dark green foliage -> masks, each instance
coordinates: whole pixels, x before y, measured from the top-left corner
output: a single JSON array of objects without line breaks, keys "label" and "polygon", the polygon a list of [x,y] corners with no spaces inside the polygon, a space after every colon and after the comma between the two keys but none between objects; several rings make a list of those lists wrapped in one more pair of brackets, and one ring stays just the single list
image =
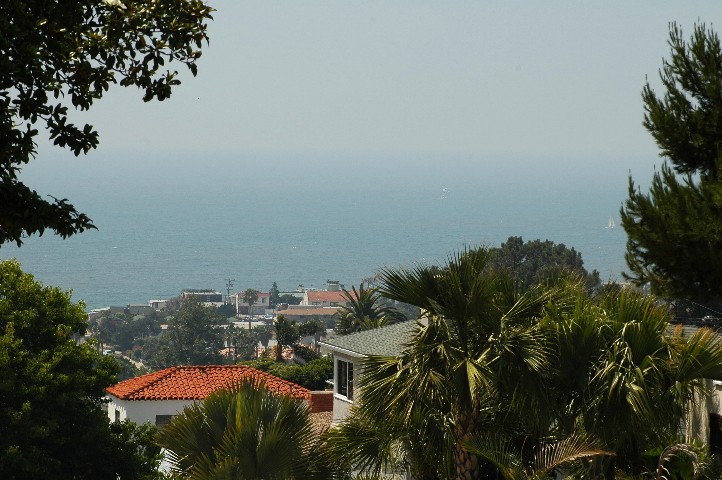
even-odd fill
[{"label": "dark green foliage", "polygon": [[230,324],[225,330],[225,341],[226,345],[232,352],[230,359],[234,364],[239,359],[249,360],[257,354],[257,346],[259,341],[258,332],[254,329],[250,330]]},{"label": "dark green foliage", "polygon": [[258,325],[260,326],[252,327],[261,344],[267,349],[269,342],[273,337],[274,327],[267,325]]},{"label": "dark green foliage", "polygon": [[292,294],[286,293],[287,294],[280,295],[279,298],[278,303],[284,303],[290,305],[299,305],[302,300],[302,299]]},{"label": "dark green foliage", "polygon": [[116,422],[109,425],[111,435],[107,441],[98,446],[100,451],[96,453],[104,466],[96,472],[95,478],[117,478],[133,480],[149,480],[154,479],[161,480],[165,478],[158,470],[162,457],[159,447],[156,442],[157,428],[149,423],[140,426],[128,420],[120,422]]},{"label": "dark green foliage", "polygon": [[68,108],[87,110],[108,91],[111,85],[135,86],[143,91],[143,101],[166,99],[180,82],[178,72],[165,66],[173,62],[184,64],[195,76],[202,43],[207,41],[206,28],[212,9],[200,0],[183,0],[168,2],[149,0],[125,1],[123,6],[112,6],[101,0],[25,0],[0,2],[0,245],[11,241],[21,245],[23,237],[50,229],[64,238],[94,227],[90,219],[78,211],[65,199],[46,200],[19,179],[20,170],[37,154],[36,139],[40,127],[46,127],[55,145],[70,149],[76,156],[98,146],[98,133],[91,125],[77,126],[68,121]]},{"label": "dark green foliage", "polygon": [[548,240],[536,240],[524,242],[521,236],[511,236],[499,247],[490,249],[490,255],[489,266],[505,272],[511,276],[521,289],[526,289],[535,284],[553,283],[561,275],[573,274],[583,277],[589,289],[599,288],[601,284],[598,271],[594,270],[590,273],[584,268],[581,253],[562,244],[557,244]]},{"label": "dark green foliage", "polygon": [[308,362],[316,359],[321,358],[321,355],[314,350],[304,345],[296,345],[294,348],[294,360],[299,363]]},{"label": "dark green foliage", "polygon": [[253,305],[257,302],[258,298],[258,291],[251,289],[247,289],[243,295],[243,301],[249,305],[249,314],[253,315]]},{"label": "dark green foliage", "polygon": [[327,331],[324,323],[317,318],[312,319],[302,323],[298,327],[300,337],[301,336],[313,336],[317,342],[323,334]]},{"label": "dark green foliage", "polygon": [[133,363],[122,357],[113,357],[117,362],[119,367],[119,371],[117,375],[117,379],[119,382],[127,379],[134,378],[138,376],[143,375],[150,372],[150,370],[144,367],[140,368],[135,366]]},{"label": "dark green foliage", "polygon": [[649,192],[644,193],[629,179],[629,197],[621,211],[622,224],[628,235],[626,259],[631,272],[624,276],[637,284],[650,284],[653,292],[669,297],[681,297],[702,301],[719,298],[722,291],[722,146],[722,50],[718,36],[703,24],[695,26],[692,36],[686,41],[679,27],[674,23],[670,27],[670,59],[664,61],[660,75],[665,91],[664,96],[658,97],[647,82],[642,93],[645,109],[644,126],[651,133],[660,149],[660,155],[667,160],[654,176]]},{"label": "dark green foliage", "polygon": [[281,362],[283,361],[282,354],[282,349],[285,347],[293,347],[298,343],[300,335],[299,334],[299,328],[295,320],[289,321],[284,315],[279,315],[276,319],[274,323],[276,335],[277,347],[276,361]]},{"label": "dark green foliage", "polygon": [[364,330],[382,327],[399,321],[403,321],[407,318],[400,312],[394,308],[384,304],[382,296],[376,288],[371,287],[365,288],[361,282],[358,292],[354,286],[351,293],[344,289],[343,293],[348,305],[342,307],[338,313],[334,330],[339,334],[343,335]]},{"label": "dark green foliage", "polygon": [[141,339],[156,336],[161,332],[161,323],[162,319],[154,312],[149,315],[142,315],[132,316],[128,314],[108,314],[95,318],[88,323],[88,327],[93,336],[99,340],[103,345],[110,346],[114,350],[126,351],[139,344]]},{"label": "dark green foliage", "polygon": [[236,317],[236,311],[234,306],[226,303],[216,308],[216,314],[222,317],[227,318]]},{"label": "dark green foliage", "polygon": [[299,361],[304,361],[319,357],[316,353],[300,345],[301,338],[305,336],[313,336],[317,343],[323,333],[325,333],[325,326],[321,321],[316,318],[302,323],[298,323],[294,320],[289,321],[285,316],[279,315],[274,324],[277,342],[276,361],[283,362],[282,349],[286,347],[291,347],[294,351],[294,360]]},{"label": "dark green foliage", "polygon": [[84,305],[72,303],[68,295],[57,288],[44,287],[22,272],[18,262],[0,262],[0,479],[56,479],[137,478],[153,474],[156,451],[149,445],[147,431],[126,425],[111,428],[103,401],[105,387],[114,383],[118,365],[112,357],[100,355],[93,344],[75,342],[86,331]]},{"label": "dark green foliage", "polygon": [[333,361],[331,357],[322,357],[311,360],[304,365],[280,363],[270,359],[262,359],[244,362],[240,362],[278,377],[295,383],[311,390],[323,390],[329,385],[325,382],[333,377]]},{"label": "dark green foliage", "polygon": [[274,281],[270,290],[269,291],[269,304],[270,308],[274,308],[275,309],[278,304],[279,302],[280,304],[280,295],[278,287],[276,282]]},{"label": "dark green foliage", "polygon": [[175,471],[181,478],[196,479],[298,479],[315,478],[312,473],[317,454],[307,407],[304,402],[282,395],[276,395],[266,390],[263,384],[255,385],[245,382],[230,391],[220,390],[210,395],[204,402],[188,407],[168,425],[159,432],[159,444],[167,450]]},{"label": "dark green foliage", "polygon": [[214,307],[205,307],[196,299],[191,296],[182,302],[180,309],[169,318],[167,330],[159,338],[153,355],[149,362],[149,366],[156,370],[179,365],[198,365],[219,364],[223,363],[223,358],[220,353],[224,342],[224,329],[219,327],[226,324],[225,319],[216,316]]}]

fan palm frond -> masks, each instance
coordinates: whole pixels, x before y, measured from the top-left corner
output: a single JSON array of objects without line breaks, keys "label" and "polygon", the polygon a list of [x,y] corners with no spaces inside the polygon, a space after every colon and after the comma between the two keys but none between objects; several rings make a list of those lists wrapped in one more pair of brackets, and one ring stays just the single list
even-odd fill
[{"label": "fan palm frond", "polygon": [[160,445],[168,451],[173,470],[182,477],[195,479],[212,478],[303,478],[310,463],[306,457],[309,453],[313,435],[306,405],[301,401],[269,392],[262,383],[246,381],[228,390],[222,390],[212,393],[204,402],[188,407],[159,432],[158,439]]}]

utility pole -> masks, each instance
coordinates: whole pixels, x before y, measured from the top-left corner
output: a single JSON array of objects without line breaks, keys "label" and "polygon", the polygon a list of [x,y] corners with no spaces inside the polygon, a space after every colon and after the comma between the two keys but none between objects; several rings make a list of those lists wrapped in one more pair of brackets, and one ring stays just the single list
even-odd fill
[{"label": "utility pole", "polygon": [[226,303],[231,303],[229,302],[230,292],[231,290],[235,281],[235,279],[226,279],[226,284],[227,292]]}]

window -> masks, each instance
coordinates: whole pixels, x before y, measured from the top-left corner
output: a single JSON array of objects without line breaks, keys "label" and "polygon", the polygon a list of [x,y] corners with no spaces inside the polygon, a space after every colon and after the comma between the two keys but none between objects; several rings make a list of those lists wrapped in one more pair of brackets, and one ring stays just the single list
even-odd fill
[{"label": "window", "polygon": [[354,363],[342,360],[337,360],[337,375],[338,379],[337,384],[337,393],[345,397],[350,400],[353,400],[353,364]]},{"label": "window", "polygon": [[161,428],[168,424],[175,415],[156,415],[156,418],[155,423],[156,427]]},{"label": "window", "polygon": [[114,414],[114,420],[116,423],[120,422],[120,411],[119,409],[115,409]]}]

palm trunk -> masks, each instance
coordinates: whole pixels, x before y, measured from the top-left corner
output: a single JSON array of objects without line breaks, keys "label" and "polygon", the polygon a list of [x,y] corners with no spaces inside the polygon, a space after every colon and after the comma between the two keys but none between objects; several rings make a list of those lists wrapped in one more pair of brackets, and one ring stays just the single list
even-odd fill
[{"label": "palm trunk", "polygon": [[454,455],[454,479],[459,480],[476,480],[480,479],[479,457],[467,451],[463,446],[463,442],[469,439],[474,432],[475,428],[475,421],[469,414],[463,413],[457,416],[457,421],[455,427],[455,435],[456,441]]}]

